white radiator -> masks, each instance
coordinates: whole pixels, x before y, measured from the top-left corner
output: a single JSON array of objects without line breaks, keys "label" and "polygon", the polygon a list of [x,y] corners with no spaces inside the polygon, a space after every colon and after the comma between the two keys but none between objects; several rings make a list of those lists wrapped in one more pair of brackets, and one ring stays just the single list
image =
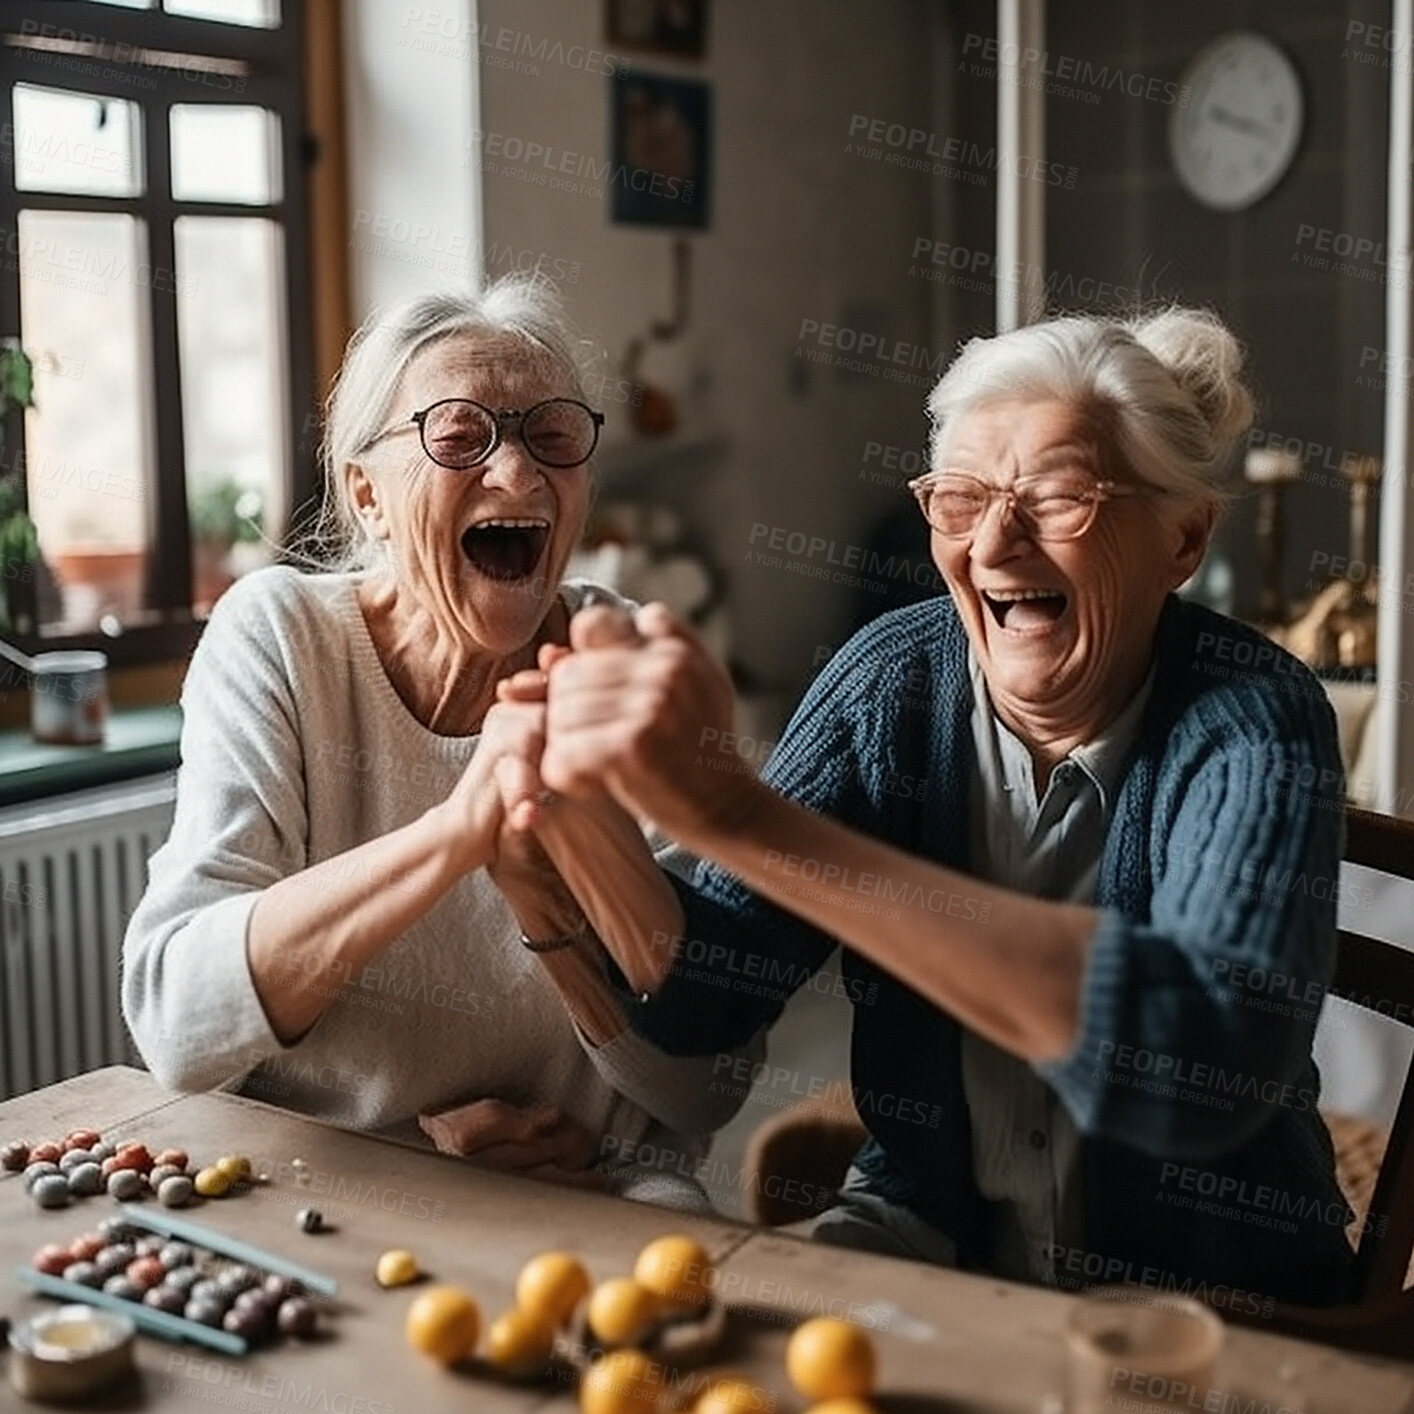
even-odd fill
[{"label": "white radiator", "polygon": [[140,1063],[122,1020],[118,986],[121,940],[131,913],[145,886],[147,861],[170,831],[175,793],[174,777],[167,774],[0,809],[0,1100],[109,1063]]}]

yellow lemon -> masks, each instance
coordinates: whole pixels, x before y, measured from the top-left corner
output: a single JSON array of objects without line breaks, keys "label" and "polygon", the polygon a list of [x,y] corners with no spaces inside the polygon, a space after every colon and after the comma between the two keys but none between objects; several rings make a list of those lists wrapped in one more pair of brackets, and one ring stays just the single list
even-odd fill
[{"label": "yellow lemon", "polygon": [[787,1345],[786,1364],[789,1379],[803,1395],[816,1400],[866,1397],[873,1390],[877,1362],[872,1340],[862,1329],[848,1322],[829,1318],[815,1318],[795,1329]]},{"label": "yellow lemon", "polygon": [[447,1286],[436,1286],[428,1289],[416,1298],[409,1309],[405,1325],[406,1338],[411,1346],[445,1365],[455,1364],[467,1358],[474,1350],[479,1335],[480,1315],[476,1302],[462,1290]]},{"label": "yellow lemon", "polygon": [[378,1260],[375,1270],[376,1281],[385,1288],[401,1286],[413,1282],[421,1273],[416,1259],[411,1252],[399,1249],[384,1252]]},{"label": "yellow lemon", "polygon": [[591,1295],[587,1311],[587,1319],[590,1330],[604,1345],[625,1346],[638,1344],[653,1328],[659,1313],[659,1299],[634,1278],[616,1277],[601,1283]]},{"label": "yellow lemon", "polygon": [[693,1414],[769,1414],[777,1408],[778,1401],[773,1393],[739,1376],[724,1376],[714,1380],[693,1405]]},{"label": "yellow lemon", "polygon": [[500,1316],[488,1329],[485,1354],[489,1363],[506,1374],[517,1377],[531,1375],[542,1369],[550,1358],[554,1339],[554,1328],[534,1314],[520,1308],[513,1308]]},{"label": "yellow lemon", "polygon": [[593,1364],[580,1380],[579,1399],[582,1414],[659,1414],[664,1390],[661,1367],[654,1366],[643,1353],[635,1350],[620,1350],[609,1353]]},{"label": "yellow lemon", "polygon": [[516,1300],[520,1307],[556,1327],[565,1324],[578,1304],[590,1291],[591,1279],[583,1263],[573,1256],[563,1252],[548,1252],[531,1259],[522,1269],[516,1284]]},{"label": "yellow lemon", "polygon": [[644,1287],[670,1305],[681,1308],[699,1307],[710,1300],[714,1271],[706,1251],[696,1240],[686,1236],[670,1235],[652,1241],[640,1253],[634,1268],[634,1278]]}]

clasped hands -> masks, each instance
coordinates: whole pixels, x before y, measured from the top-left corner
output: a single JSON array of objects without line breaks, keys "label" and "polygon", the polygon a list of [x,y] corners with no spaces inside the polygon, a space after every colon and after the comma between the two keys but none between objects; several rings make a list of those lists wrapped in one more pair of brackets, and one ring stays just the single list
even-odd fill
[{"label": "clasped hands", "polygon": [[565,811],[617,808],[690,845],[697,832],[724,816],[745,784],[744,772],[712,769],[732,720],[733,691],[729,676],[688,627],[657,603],[629,613],[601,605],[580,611],[570,623],[569,646],[543,645],[536,666],[503,679],[485,719],[478,750],[459,789],[471,833],[486,841],[486,865],[502,887],[538,858],[536,842]]}]

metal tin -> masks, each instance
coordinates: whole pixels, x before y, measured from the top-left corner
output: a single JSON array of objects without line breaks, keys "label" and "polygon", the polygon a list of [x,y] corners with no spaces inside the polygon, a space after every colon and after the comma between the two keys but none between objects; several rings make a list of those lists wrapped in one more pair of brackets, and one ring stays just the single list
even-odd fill
[{"label": "metal tin", "polygon": [[81,1398],[116,1382],[133,1371],[135,1324],[127,1316],[73,1303],[35,1317],[10,1330],[9,1380],[18,1394],[30,1399],[63,1400]]},{"label": "metal tin", "polygon": [[96,651],[55,651],[37,654],[32,660],[31,729],[35,741],[63,745],[94,745],[104,740],[108,712],[107,659],[104,653]]}]

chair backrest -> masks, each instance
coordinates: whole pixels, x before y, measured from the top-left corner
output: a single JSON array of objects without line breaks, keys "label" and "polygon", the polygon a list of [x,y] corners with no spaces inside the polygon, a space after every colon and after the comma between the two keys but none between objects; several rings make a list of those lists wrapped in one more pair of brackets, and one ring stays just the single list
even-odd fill
[{"label": "chair backrest", "polygon": [[[1403,1289],[1414,1246],[1414,1067],[1410,1065],[1357,1250],[1358,1292],[1362,1300],[1397,1294]],[[1414,952],[1342,928],[1332,994],[1414,1029]],[[1414,879],[1414,823],[1352,807],[1348,808],[1345,861],[1406,880]]]}]

